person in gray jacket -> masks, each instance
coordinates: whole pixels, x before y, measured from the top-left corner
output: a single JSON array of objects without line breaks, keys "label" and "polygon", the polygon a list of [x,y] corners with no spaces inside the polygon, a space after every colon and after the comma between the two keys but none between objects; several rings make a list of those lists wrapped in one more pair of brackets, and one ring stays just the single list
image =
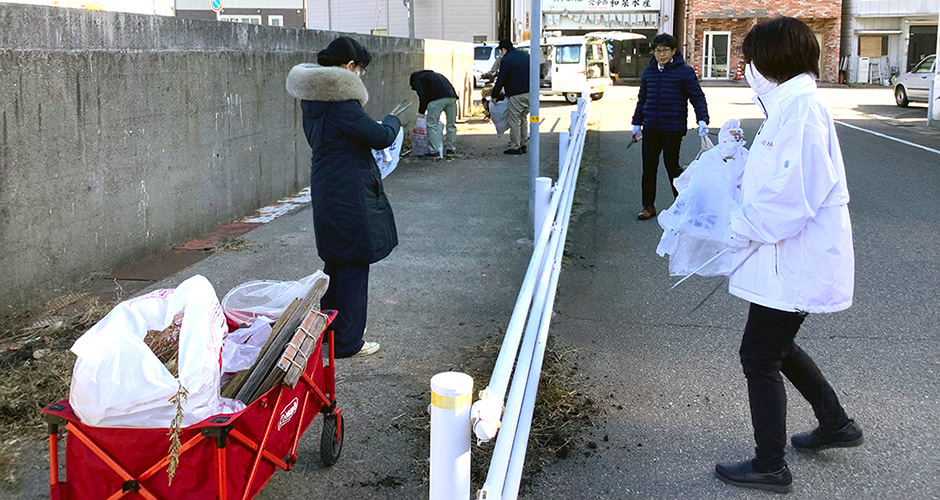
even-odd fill
[{"label": "person in gray jacket", "polygon": [[319,65],[301,64],[292,69],[287,80],[287,89],[292,96],[301,100],[304,132],[312,150],[311,193],[317,251],[325,266],[324,271],[330,278],[329,288],[321,301],[321,309],[335,309],[339,314],[331,326],[334,332],[336,357],[364,356],[377,352],[379,343],[363,341],[367,311],[369,266],[389,255],[398,242],[394,216],[383,186],[380,172],[371,151],[385,149],[394,143],[401,125],[396,115],[389,115],[379,124],[362,110],[368,99],[368,93],[360,78],[371,60],[369,52],[352,38],[344,36],[334,40],[316,57]]}]

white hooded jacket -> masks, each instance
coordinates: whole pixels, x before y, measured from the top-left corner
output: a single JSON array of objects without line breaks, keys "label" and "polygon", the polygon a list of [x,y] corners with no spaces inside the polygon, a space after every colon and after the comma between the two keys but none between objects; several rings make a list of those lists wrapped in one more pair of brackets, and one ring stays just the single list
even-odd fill
[{"label": "white hooded jacket", "polygon": [[854,252],[848,206],[849,198],[842,155],[833,120],[827,111],[817,100],[815,79],[808,73],[791,79],[765,94],[753,98],[767,116],[752,144],[742,179],[742,206],[731,213],[731,229],[737,239],[750,240],[749,247],[735,251],[734,267],[741,266],[730,277],[729,292],[748,301],[778,310],[823,313],[841,311],[851,306],[854,288]]}]

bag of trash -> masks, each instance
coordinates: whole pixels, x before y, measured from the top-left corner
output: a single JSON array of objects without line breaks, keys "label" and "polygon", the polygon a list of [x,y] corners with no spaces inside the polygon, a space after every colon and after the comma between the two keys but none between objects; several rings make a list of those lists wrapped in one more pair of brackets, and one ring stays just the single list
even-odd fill
[{"label": "bag of trash", "polygon": [[489,105],[490,117],[496,129],[497,136],[501,136],[509,127],[508,99],[503,99],[498,101],[491,101]]},{"label": "bag of trash", "polygon": [[417,114],[415,125],[412,131],[411,146],[411,156],[419,156],[426,155],[429,151],[428,144],[426,115],[422,114]]},{"label": "bag of trash", "polygon": [[226,374],[230,374],[251,368],[253,365],[272,332],[272,325],[266,321],[254,321],[250,326],[239,328],[227,334],[223,344],[221,362],[221,371],[224,379]]},{"label": "bag of trash", "polygon": [[[731,118],[722,126],[717,147],[707,148],[703,141],[703,150],[681,175],[674,180],[674,185],[679,194],[672,206],[660,213],[657,219],[664,231],[656,252],[661,256],[669,255],[669,271],[671,275],[687,275],[726,249],[723,238],[729,224],[731,211],[741,203],[740,185],[748,153],[739,121]],[[732,268],[732,254],[727,252],[696,273],[702,276],[728,275]]]},{"label": "bag of trash", "polygon": [[[77,340],[70,350],[78,356],[73,370],[69,399],[76,414],[84,424],[100,427],[171,427],[179,409],[183,412],[181,426],[192,425],[213,415],[238,411],[245,406],[236,401],[225,401],[220,396],[220,360],[224,334],[226,329],[221,307],[213,287],[205,277],[197,275],[186,280],[174,289],[162,289],[121,303]],[[179,408],[173,403],[172,399],[180,399]]]},{"label": "bag of trash", "polygon": [[276,321],[295,298],[305,296],[319,280],[325,280],[325,287],[329,282],[329,277],[322,271],[318,271],[313,274],[296,281],[257,280],[240,284],[231,289],[222,299],[221,304],[226,316],[237,323],[242,324],[252,324],[257,318],[272,323]]},{"label": "bag of trash", "polygon": [[403,140],[403,130],[400,128],[395,141],[391,146],[382,150],[372,150],[373,155],[381,173],[381,178],[384,179],[396,168],[399,163]]}]

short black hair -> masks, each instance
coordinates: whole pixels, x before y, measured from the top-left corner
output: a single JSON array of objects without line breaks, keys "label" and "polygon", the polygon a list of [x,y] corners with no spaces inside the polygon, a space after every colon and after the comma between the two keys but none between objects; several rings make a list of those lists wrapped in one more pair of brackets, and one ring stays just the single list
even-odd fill
[{"label": "short black hair", "polygon": [[319,52],[317,56],[317,62],[322,66],[338,66],[354,61],[359,67],[364,68],[368,66],[371,61],[371,55],[359,42],[352,38],[347,36],[342,36],[335,39],[329,44],[327,48]]},{"label": "short black hair", "polygon": [[510,39],[502,39],[499,41],[498,48],[500,49],[504,49],[508,51],[513,49],[513,45]]},{"label": "short black hair", "polygon": [[818,78],[820,50],[819,44],[811,28],[800,20],[790,17],[778,17],[755,25],[744,39],[743,46],[744,61],[752,64],[765,77],[778,83],[782,83],[803,73],[810,73]]},{"label": "short black hair", "polygon": [[678,44],[677,40],[674,36],[665,33],[661,33],[656,36],[653,40],[651,45],[651,49],[655,49],[659,46],[665,46],[671,49],[678,49]]}]

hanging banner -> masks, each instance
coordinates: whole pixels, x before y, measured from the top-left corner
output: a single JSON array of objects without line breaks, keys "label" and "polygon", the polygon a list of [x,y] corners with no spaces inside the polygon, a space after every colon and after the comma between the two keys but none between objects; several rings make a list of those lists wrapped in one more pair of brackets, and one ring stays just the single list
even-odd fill
[{"label": "hanging banner", "polygon": [[617,12],[622,12],[660,10],[661,6],[661,0],[545,0],[543,8],[543,12],[586,11]]}]

